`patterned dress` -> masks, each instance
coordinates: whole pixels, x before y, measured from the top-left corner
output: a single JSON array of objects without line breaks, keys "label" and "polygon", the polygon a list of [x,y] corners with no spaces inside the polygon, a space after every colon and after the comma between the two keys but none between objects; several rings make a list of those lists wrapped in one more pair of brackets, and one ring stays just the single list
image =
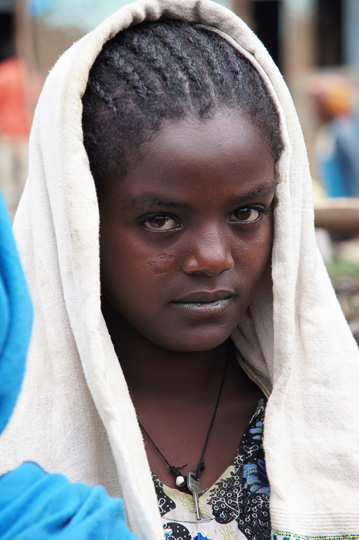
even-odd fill
[{"label": "patterned dress", "polygon": [[165,485],[154,475],[153,476],[160,511],[167,540],[270,540],[269,491],[269,485],[265,469],[264,454],[262,442],[264,412],[266,403],[265,399],[261,397],[254,414],[242,438],[234,460],[217,481],[208,489],[202,492],[199,498],[201,520],[197,521],[193,499],[191,495]]}]

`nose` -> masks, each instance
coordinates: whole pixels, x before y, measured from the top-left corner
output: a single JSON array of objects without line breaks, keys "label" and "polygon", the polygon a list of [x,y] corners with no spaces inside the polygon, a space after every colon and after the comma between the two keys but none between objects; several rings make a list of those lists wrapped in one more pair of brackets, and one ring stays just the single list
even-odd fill
[{"label": "nose", "polygon": [[204,231],[198,232],[192,242],[188,247],[188,251],[183,263],[183,269],[186,274],[200,274],[213,277],[233,268],[234,262],[230,247],[230,243],[224,232],[214,226]]}]

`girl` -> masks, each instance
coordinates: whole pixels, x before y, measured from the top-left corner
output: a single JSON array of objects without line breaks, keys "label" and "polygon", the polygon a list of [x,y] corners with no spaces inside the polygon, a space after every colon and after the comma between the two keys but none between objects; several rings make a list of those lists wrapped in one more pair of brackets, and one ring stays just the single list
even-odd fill
[{"label": "girl", "polygon": [[131,528],[145,539],[171,539],[266,538],[359,538],[357,381],[359,373],[358,351],[340,309],[315,246],[310,175],[301,131],[287,88],[263,46],[240,20],[228,11],[208,1],[151,1],[127,5],[64,54],[49,77],[38,105],[31,138],[30,175],[16,220],[16,232],[35,304],[35,324],[24,391],[0,447],[4,464],[35,458],[48,469],[65,473],[70,479],[103,484],[110,493],[123,496]]}]

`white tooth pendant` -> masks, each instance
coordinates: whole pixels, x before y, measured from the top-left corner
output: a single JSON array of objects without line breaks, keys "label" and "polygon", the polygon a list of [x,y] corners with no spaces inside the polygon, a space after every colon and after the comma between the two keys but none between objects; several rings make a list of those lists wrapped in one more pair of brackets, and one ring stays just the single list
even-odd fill
[{"label": "white tooth pendant", "polygon": [[177,487],[181,488],[185,486],[186,482],[184,477],[180,475],[176,477],[175,483]]}]

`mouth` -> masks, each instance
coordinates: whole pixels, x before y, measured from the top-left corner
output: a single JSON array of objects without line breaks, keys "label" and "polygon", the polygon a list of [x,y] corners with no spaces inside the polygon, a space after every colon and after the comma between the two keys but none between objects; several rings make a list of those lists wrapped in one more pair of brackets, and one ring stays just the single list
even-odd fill
[{"label": "mouth", "polygon": [[185,295],[173,301],[174,304],[178,303],[183,304],[181,303],[188,304],[193,303],[197,304],[213,303],[231,298],[235,295],[234,291],[230,290],[224,290],[213,290],[212,291],[206,290],[193,292]]},{"label": "mouth", "polygon": [[218,316],[223,314],[231,304],[234,297],[234,291],[200,291],[184,296],[184,297],[171,302],[172,306],[185,312],[189,315],[196,317],[205,317]]}]

